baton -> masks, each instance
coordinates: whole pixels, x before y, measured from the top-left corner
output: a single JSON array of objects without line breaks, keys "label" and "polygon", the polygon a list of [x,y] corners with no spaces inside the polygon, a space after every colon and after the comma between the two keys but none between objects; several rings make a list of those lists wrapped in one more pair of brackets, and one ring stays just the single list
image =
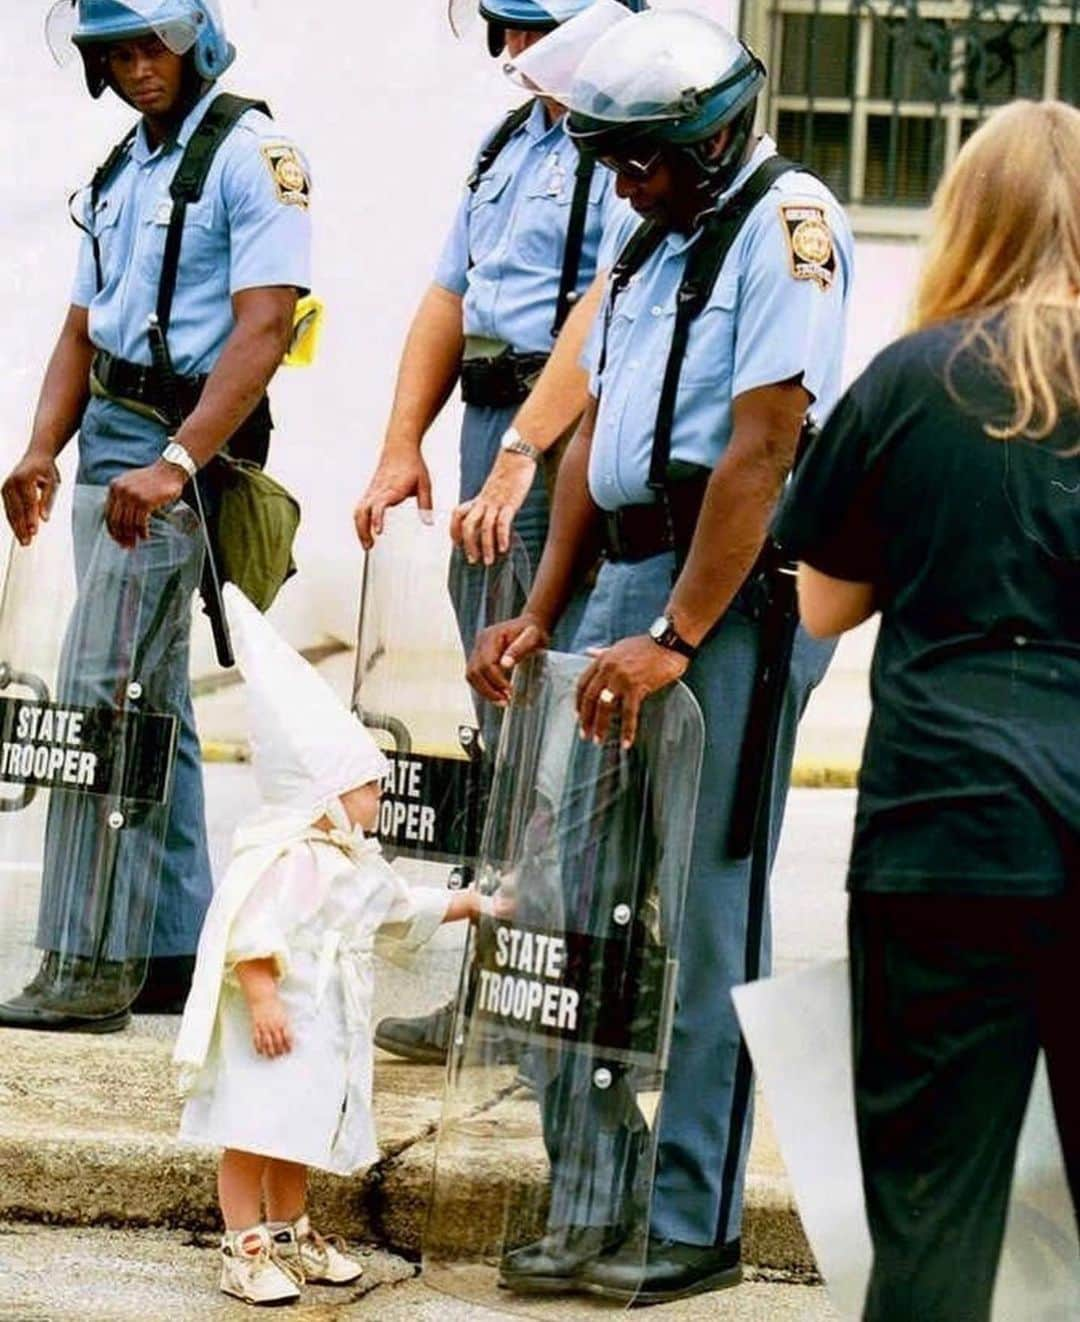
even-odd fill
[{"label": "baton", "polygon": [[[232,668],[235,663],[217,566],[199,486],[198,475],[188,483],[194,494],[194,504],[201,528],[206,554],[205,571],[202,578],[201,589],[212,632],[218,662],[224,668]],[[162,386],[165,422],[173,432],[179,429],[184,419],[179,397],[176,374],[164,331],[156,313],[148,318],[148,334],[152,363]]]}]

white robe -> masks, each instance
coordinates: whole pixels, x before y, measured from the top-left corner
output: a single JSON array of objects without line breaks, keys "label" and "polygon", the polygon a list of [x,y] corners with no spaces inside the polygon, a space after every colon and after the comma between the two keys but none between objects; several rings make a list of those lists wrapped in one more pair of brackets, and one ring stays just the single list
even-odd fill
[{"label": "white robe", "polygon": [[[450,896],[446,892],[406,886],[384,859],[376,841],[316,829],[268,814],[236,835],[233,861],[214,896],[201,936],[193,985],[174,1052],[187,1098],[179,1130],[182,1141],[251,1151],[347,1175],[379,1157],[371,1109],[373,955],[376,948],[394,958],[415,950],[431,937],[445,915]],[[293,1051],[272,1060],[258,1055],[253,1047],[250,1015],[233,970],[238,961],[272,958],[279,974],[278,989],[292,1029]]]}]

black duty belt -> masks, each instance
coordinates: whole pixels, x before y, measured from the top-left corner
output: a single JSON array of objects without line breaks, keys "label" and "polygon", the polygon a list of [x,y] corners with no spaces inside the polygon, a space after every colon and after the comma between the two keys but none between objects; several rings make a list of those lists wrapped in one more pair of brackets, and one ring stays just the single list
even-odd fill
[{"label": "black duty belt", "polygon": [[692,540],[710,475],[706,472],[700,477],[673,483],[667,487],[667,500],[625,506],[604,514],[604,536],[606,557],[612,561],[639,561],[670,551],[676,551],[683,562]]},{"label": "black duty belt", "polygon": [[[626,506],[604,513],[604,549],[606,558],[613,562],[633,562],[675,551],[677,568],[684,564],[694,534],[708,482],[708,473],[699,477],[672,483],[667,489],[667,501]],[[776,574],[791,570],[772,539],[768,538],[759,555],[732,602],[732,607],[754,620],[761,619],[773,589]]]},{"label": "black duty belt", "polygon": [[[154,367],[121,359],[103,350],[98,350],[93,358],[92,373],[105,394],[120,402],[129,401],[164,415],[168,407],[169,397],[159,372]],[[268,399],[265,394],[253,411],[228,442],[228,452],[234,457],[248,460],[261,466],[267,461],[269,434],[273,426]],[[186,417],[195,409],[208,378],[204,375],[175,376],[175,388],[181,413]]]},{"label": "black duty belt", "polygon": [[493,357],[476,357],[463,360],[461,368],[461,396],[466,404],[486,407],[505,408],[521,404],[528,396],[547,361],[547,355],[541,353],[519,354],[509,349]]},{"label": "black duty belt", "polygon": [[[98,350],[93,358],[92,371],[100,385],[108,395],[132,401],[156,410],[165,408],[169,397],[159,372],[153,366],[136,363],[121,359],[103,350]],[[177,376],[175,380],[180,399],[181,410],[185,415],[193,410],[201,394],[207,378],[203,376]]]}]

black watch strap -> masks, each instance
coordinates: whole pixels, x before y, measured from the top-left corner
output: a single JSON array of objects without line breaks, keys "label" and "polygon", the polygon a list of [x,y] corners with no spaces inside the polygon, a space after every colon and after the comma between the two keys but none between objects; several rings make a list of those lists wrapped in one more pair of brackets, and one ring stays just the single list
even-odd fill
[{"label": "black watch strap", "polygon": [[679,635],[671,618],[665,615],[657,618],[649,628],[649,636],[660,646],[668,650],[673,651],[691,660],[696,656],[698,649],[689,643]]}]

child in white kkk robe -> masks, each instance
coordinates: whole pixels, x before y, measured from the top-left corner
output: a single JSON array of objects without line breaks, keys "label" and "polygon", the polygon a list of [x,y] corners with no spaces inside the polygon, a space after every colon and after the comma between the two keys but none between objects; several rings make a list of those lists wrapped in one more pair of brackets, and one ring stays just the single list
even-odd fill
[{"label": "child in white kkk robe", "polygon": [[407,953],[427,941],[442,922],[479,915],[477,893],[409,888],[383,858],[378,843],[364,834],[377,823],[380,787],[389,765],[370,735],[303,658],[291,649],[238,590],[227,584],[225,598],[238,666],[247,681],[254,770],[263,806],[235,832],[230,865],[216,890],[200,939],[193,982],[174,1054],[186,1099],[181,1122],[181,1140],[222,1147],[218,1187],[224,1222],[221,1289],[250,1303],[284,1303],[299,1297],[299,1283],[347,1284],[362,1274],[360,1264],[312,1229],[304,1207],[309,1166],[345,1175],[378,1159],[372,1112],[372,1033],[373,953],[386,942]]}]

